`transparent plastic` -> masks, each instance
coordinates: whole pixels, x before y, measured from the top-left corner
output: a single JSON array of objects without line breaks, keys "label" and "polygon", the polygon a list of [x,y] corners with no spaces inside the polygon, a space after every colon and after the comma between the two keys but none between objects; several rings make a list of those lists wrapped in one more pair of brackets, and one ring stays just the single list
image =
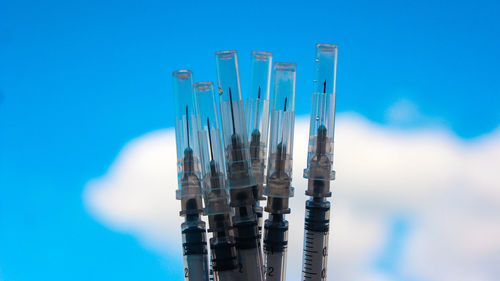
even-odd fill
[{"label": "transparent plastic", "polygon": [[322,200],[308,200],[306,203],[306,214],[304,235],[303,248],[303,257],[302,280],[315,280],[322,281],[326,280],[327,272],[328,245],[329,233],[330,207],[330,203],[325,201],[323,197]]},{"label": "transparent plastic", "polygon": [[271,131],[270,148],[267,178],[267,183],[264,189],[264,194],[267,195],[267,204],[265,210],[269,213],[269,217],[265,222],[264,231],[264,249],[266,264],[266,280],[273,281],[278,281],[285,280],[286,262],[286,252],[288,241],[288,221],[286,221],[284,215],[290,213],[289,202],[289,197],[292,197],[294,189],[291,185],[292,178],[292,174],[294,123],[294,110],[296,67],[296,63],[276,63],[274,67],[274,90],[272,111],[271,118]]},{"label": "transparent plastic", "polygon": [[221,117],[228,183],[230,190],[230,204],[234,209],[233,225],[235,230],[235,240],[238,253],[239,267],[237,280],[244,280],[259,281],[263,279],[262,256],[258,247],[259,243],[258,225],[254,209],[256,200],[254,195],[255,185],[255,180],[251,169],[250,158],[244,112],[244,107],[241,97],[237,55],[235,51],[222,51],[216,53],[216,60],[220,102]]},{"label": "transparent plastic", "polygon": [[[335,174],[332,169],[334,152],[334,134],[335,112],[335,87],[337,52],[337,46],[330,44],[316,44],[315,74],[314,87],[315,91],[312,95],[312,103],[310,125],[310,133],[309,140],[307,169],[304,170],[304,177],[309,179],[326,180],[334,180]],[[306,193],[308,195],[318,197],[325,197],[330,196],[329,185],[322,188],[317,185],[314,187],[310,185]]]},{"label": "transparent plastic", "polygon": [[200,167],[197,138],[195,133],[197,126],[197,116],[195,112],[193,100],[192,72],[188,70],[180,70],[173,73],[173,91],[175,103],[175,119],[177,158],[178,178],[179,189],[176,194],[177,199],[181,200],[181,209],[180,213],[185,219],[181,226],[183,241],[184,269],[184,280],[188,281],[208,281],[208,266],[205,223],[201,219],[201,215],[203,211],[202,200],[200,176]]},{"label": "transparent plastic", "polygon": [[336,81],[337,54],[338,50],[337,45],[331,44],[316,44],[315,72],[314,83],[314,92],[319,93],[335,93]]},{"label": "transparent plastic", "polygon": [[302,280],[326,280],[330,215],[330,204],[325,198],[331,196],[330,183],[335,177],[335,173],[332,169],[334,152],[335,93],[335,88],[337,53],[337,46],[330,44],[316,44],[314,91],[312,95],[312,103],[307,167],[304,171],[304,177],[308,179],[308,186],[306,192],[311,198],[306,203],[305,225],[303,253]]},{"label": "transparent plastic", "polygon": [[234,51],[221,51],[216,53],[216,60],[220,102],[221,118],[223,133],[223,140],[225,147],[225,151],[227,170],[227,176],[230,188],[234,189],[250,187],[255,185],[255,180],[251,171],[250,159],[245,119],[243,102],[241,98],[240,81],[239,79],[237,53]]},{"label": "transparent plastic", "polygon": [[212,82],[199,82],[194,85],[196,112],[199,117],[197,132],[201,156],[203,184],[203,190],[205,206],[205,213],[208,217],[209,225],[209,230],[212,234],[210,241],[213,280],[230,280],[228,276],[234,275],[238,264],[231,218],[231,209],[229,205],[229,199],[228,192],[225,180],[224,163],[220,132],[217,116],[214,91]]},{"label": "transparent plastic", "polygon": [[262,193],[262,187],[264,183],[268,137],[269,123],[269,98],[272,58],[272,54],[268,52],[257,51],[253,51],[251,55],[251,73],[247,103],[246,108],[246,118],[248,131],[251,161],[253,172],[258,188],[256,196],[259,200],[263,200]]},{"label": "transparent plastic", "polygon": [[203,189],[205,205],[205,215],[225,214],[230,213],[228,192],[225,181],[225,175],[224,162],[220,132],[217,116],[214,91],[212,82],[201,82],[194,84],[196,111],[199,120],[197,128],[197,135],[199,143],[199,148],[202,167],[202,173]]},{"label": "transparent plastic", "polygon": [[208,270],[208,261],[207,257],[208,255],[206,246],[205,223],[202,221],[188,221],[181,224],[184,258],[184,281],[209,281]]},{"label": "transparent plastic", "polygon": [[[193,100],[193,83],[192,72],[188,70],[181,70],[173,72],[173,88],[175,107],[175,125],[176,137],[177,159],[178,183],[177,199],[181,200],[181,214],[184,215],[190,208],[190,212],[202,210],[200,175],[200,164],[195,131],[197,126],[197,118],[195,112]],[[190,206],[187,206],[189,201]]]},{"label": "transparent plastic", "polygon": [[[282,281],[286,280],[287,245],[288,241],[288,221],[285,220],[275,221],[272,218],[266,221],[264,241],[270,240],[275,243],[265,243],[264,248],[266,253],[265,258],[266,269],[265,272],[266,281]],[[269,229],[274,227],[274,231]]]},{"label": "transparent plastic", "polygon": [[258,248],[253,248],[249,249],[238,249],[238,256],[240,264],[239,271],[241,273],[236,280],[259,281],[264,280],[263,272],[263,268],[262,257]]},{"label": "transparent plastic", "polygon": [[293,196],[293,188],[290,186],[292,178],[293,145],[294,127],[294,105],[295,93],[296,63],[276,63],[274,69],[274,92],[271,119],[270,155],[268,162],[267,184],[265,188],[264,194],[268,196],[280,198],[287,198]]}]

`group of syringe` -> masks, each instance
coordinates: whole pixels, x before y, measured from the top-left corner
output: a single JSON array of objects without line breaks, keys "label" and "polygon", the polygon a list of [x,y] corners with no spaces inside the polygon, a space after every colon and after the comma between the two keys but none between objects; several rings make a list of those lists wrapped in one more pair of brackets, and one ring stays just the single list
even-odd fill
[{"label": "group of syringe", "polygon": [[[219,103],[217,107],[213,82],[193,83],[192,71],[182,70],[173,72],[173,86],[176,114],[175,124],[177,155],[178,183],[177,199],[181,200],[182,231],[185,280],[196,281],[216,280],[225,281],[237,281],[285,280],[288,225],[285,215],[290,213],[289,198],[293,196],[292,177],[292,160],[294,129],[294,109],[296,74],[296,64],[276,62],[273,69],[273,95],[271,111],[269,101],[271,78],[272,55],[268,52],[252,52],[248,98],[245,107],[241,93],[237,55],[236,51],[221,51],[216,53]],[[308,179],[306,208],[302,276],[302,280],[326,280],[330,204],[325,198],[331,196],[330,181],[334,179],[333,152],[335,104],[335,82],[337,47],[331,44],[316,44],[314,91],[312,95],[312,105],[307,167],[304,171],[304,177]],[[211,236],[207,250],[206,227],[201,215],[207,216]],[[264,210],[269,214],[262,231],[263,210],[259,201],[268,199]],[[218,118],[218,107],[220,111],[221,129]],[[210,251],[210,266],[207,260]]]}]

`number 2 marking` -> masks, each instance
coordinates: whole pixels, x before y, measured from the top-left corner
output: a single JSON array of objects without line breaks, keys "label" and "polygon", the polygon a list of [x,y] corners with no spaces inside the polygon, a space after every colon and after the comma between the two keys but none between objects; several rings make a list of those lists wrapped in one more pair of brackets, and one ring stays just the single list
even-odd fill
[{"label": "number 2 marking", "polygon": [[272,277],[273,276],[272,272],[273,274],[274,268],[272,267],[268,267],[267,272],[267,276],[268,276]]}]

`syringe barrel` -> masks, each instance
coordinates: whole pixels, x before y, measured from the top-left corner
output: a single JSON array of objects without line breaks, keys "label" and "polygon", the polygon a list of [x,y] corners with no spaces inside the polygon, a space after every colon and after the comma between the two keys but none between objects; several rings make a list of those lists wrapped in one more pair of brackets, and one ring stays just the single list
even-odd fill
[{"label": "syringe barrel", "polygon": [[264,280],[264,268],[262,263],[262,259],[260,249],[256,248],[250,248],[248,249],[238,249],[238,255],[240,264],[238,270],[239,274],[236,280],[255,281],[260,281]]},{"label": "syringe barrel", "polygon": [[184,266],[184,281],[208,281],[208,271],[207,248],[206,234],[205,227],[205,223],[201,221],[188,221],[181,224],[183,244]]},{"label": "syringe barrel", "polygon": [[198,254],[194,255],[184,256],[184,281],[208,281],[209,279],[207,274],[206,267],[209,264],[206,262],[207,254]]},{"label": "syringe barrel", "polygon": [[211,259],[213,272],[233,271],[238,268],[237,254],[234,240],[232,236],[215,236],[210,239]]},{"label": "syringe barrel", "polygon": [[260,247],[260,236],[258,228],[258,222],[254,213],[253,212],[253,203],[237,197],[251,195],[252,190],[249,188],[247,189],[236,189],[230,191],[232,197],[231,202],[235,202],[239,206],[234,208],[235,212],[235,216],[233,218],[233,223],[235,235],[236,248],[238,253],[239,267],[239,271],[238,280],[259,281],[263,280],[263,266],[262,253]]},{"label": "syringe barrel", "polygon": [[177,159],[178,189],[176,194],[177,199],[181,200],[181,215],[197,213],[201,213],[202,209],[200,177],[200,168],[199,157],[196,133],[195,133],[197,121],[193,101],[192,72],[188,70],[180,70],[173,72],[173,90],[175,105],[175,125],[176,137]]},{"label": "syringe barrel", "polygon": [[217,271],[213,272],[213,281],[218,281],[235,280],[239,280],[240,276],[239,272],[237,270],[225,271]]},{"label": "syringe barrel", "polygon": [[269,123],[269,98],[272,58],[272,54],[268,52],[257,51],[253,51],[251,55],[251,72],[248,96],[246,107],[246,117],[249,141],[251,162],[254,176],[258,187],[256,197],[263,201],[262,193],[262,189],[265,179],[265,168],[267,156],[267,150]]},{"label": "syringe barrel", "polygon": [[285,276],[286,270],[286,257],[288,242],[288,221],[284,220],[282,215],[270,215],[270,218],[265,222],[264,231],[264,249],[266,269],[265,272],[266,280],[279,281],[286,280]]},{"label": "syringe barrel", "polygon": [[286,256],[287,254],[285,250],[284,252],[280,252],[266,253],[265,256],[266,261],[265,276],[265,281],[281,281],[286,280],[286,263],[287,259]]},{"label": "syringe barrel", "polygon": [[306,203],[305,230],[304,234],[303,255],[302,280],[307,281],[311,280],[320,281],[326,281],[328,249],[329,228],[330,210],[330,203],[326,201],[316,200],[308,200]]},{"label": "syringe barrel", "polygon": [[[330,44],[316,44],[316,50],[314,90],[312,95],[309,143],[308,150],[308,165],[304,172],[304,177],[313,180],[321,180],[326,181],[333,180],[335,175],[332,169],[334,152],[334,135],[335,113],[335,88],[337,53],[337,46]],[[320,190],[316,186],[316,191],[311,190],[311,186],[307,191],[309,196],[320,197],[330,196],[330,191],[326,189]]]},{"label": "syringe barrel", "polygon": [[[270,153],[268,161],[267,184],[264,190],[264,194],[268,196],[268,207],[269,207],[269,197],[280,198],[288,198],[293,196],[293,188],[291,187],[293,154],[294,118],[295,81],[296,75],[296,63],[276,63],[274,67],[274,93],[271,117],[271,124]],[[273,212],[273,210],[268,211]]]},{"label": "syringe barrel", "polygon": [[235,51],[222,51],[216,53],[216,59],[220,101],[220,106],[222,127],[225,150],[228,183],[231,189],[237,189],[255,186],[255,180],[251,171],[250,157],[245,120],[244,109],[244,105],[241,96],[237,55]]}]

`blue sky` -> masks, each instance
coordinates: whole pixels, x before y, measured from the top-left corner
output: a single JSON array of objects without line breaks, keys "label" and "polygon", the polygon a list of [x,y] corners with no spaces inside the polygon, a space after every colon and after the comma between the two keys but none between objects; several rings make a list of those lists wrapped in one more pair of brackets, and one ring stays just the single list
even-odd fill
[{"label": "blue sky", "polygon": [[[448,128],[465,140],[492,132],[500,123],[500,37],[499,1],[299,1],[256,1],[245,3],[233,1],[215,3],[188,1],[28,1],[1,0],[0,9],[0,280],[163,280],[181,261],[169,261],[141,247],[134,237],[113,231],[91,218],[82,204],[81,191],[88,180],[104,174],[123,146],[129,141],[148,132],[174,125],[170,76],[172,71],[182,68],[192,69],[196,81],[215,80],[215,50],[235,49],[239,52],[243,92],[247,81],[250,50],[273,51],[275,61],[294,61],[298,66],[296,108],[297,115],[306,115],[309,109],[315,42],[339,44],[337,91],[337,111],[355,112],[375,122],[404,129],[410,126],[438,126]],[[401,100],[410,101],[425,118],[416,123],[392,124],[387,117],[387,108]]]}]

